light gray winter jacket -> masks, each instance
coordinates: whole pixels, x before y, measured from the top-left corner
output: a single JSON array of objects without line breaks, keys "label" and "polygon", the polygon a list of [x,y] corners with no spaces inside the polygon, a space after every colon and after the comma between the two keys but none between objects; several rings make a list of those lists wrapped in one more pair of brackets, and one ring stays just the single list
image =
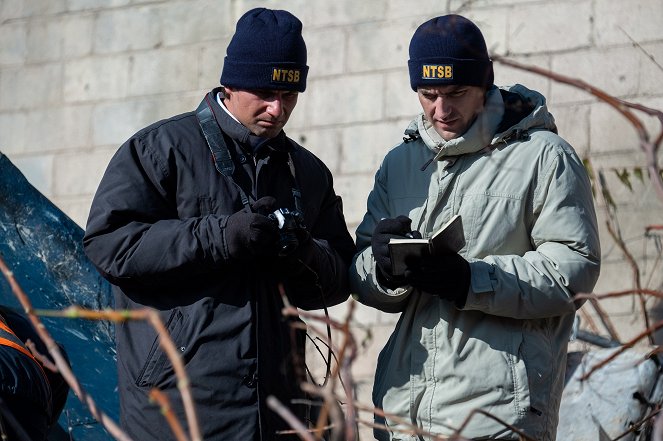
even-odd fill
[{"label": "light gray winter jacket", "polygon": [[[521,85],[488,91],[485,109],[463,137],[445,142],[420,114],[405,132],[413,138],[389,151],[376,175],[374,187],[367,200],[368,210],[357,230],[358,253],[350,270],[353,291],[360,302],[387,312],[402,312],[395,329],[379,357],[373,392],[374,405],[429,432],[445,435],[453,434],[476,408],[486,412],[540,440],[554,440],[563,385],[567,347],[576,308],[571,299],[578,292],[591,292],[600,272],[600,247],[590,184],[585,169],[571,146],[557,135],[553,117],[547,110],[544,96]],[[413,220],[412,227],[426,237],[456,214],[461,213],[467,245],[459,253],[471,263],[471,284],[467,301],[462,311],[448,301],[407,286],[391,290],[379,285],[370,244],[372,231],[379,219],[407,215]],[[517,439],[514,433],[482,413],[475,413],[460,434],[468,438],[483,437]],[[376,431],[377,439],[412,440],[420,438],[398,432],[399,425],[394,418],[375,418],[396,431]],[[421,167],[434,156],[435,160],[422,172]]]}]

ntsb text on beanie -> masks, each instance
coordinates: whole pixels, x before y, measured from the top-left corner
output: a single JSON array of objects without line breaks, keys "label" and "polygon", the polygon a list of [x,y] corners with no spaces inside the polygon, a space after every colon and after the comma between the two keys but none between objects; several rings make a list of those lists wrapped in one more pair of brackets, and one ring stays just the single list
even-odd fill
[{"label": "ntsb text on beanie", "polygon": [[452,14],[434,18],[420,25],[412,37],[409,48],[410,58],[408,62],[411,88],[416,91],[418,87],[449,85],[468,85],[488,88],[493,84],[494,78],[493,68],[482,33],[474,23],[459,15]]},{"label": "ntsb text on beanie", "polygon": [[220,80],[222,85],[236,88],[247,89],[288,90],[303,92],[306,87],[306,79],[308,71],[306,46],[302,36],[302,22],[290,12],[279,10],[272,10],[264,8],[255,8],[247,12],[238,20],[235,33],[228,46]]}]

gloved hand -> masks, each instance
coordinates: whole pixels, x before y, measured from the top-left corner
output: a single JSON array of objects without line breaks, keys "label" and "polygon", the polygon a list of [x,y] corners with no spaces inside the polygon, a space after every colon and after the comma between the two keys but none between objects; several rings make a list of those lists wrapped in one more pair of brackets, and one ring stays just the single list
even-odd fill
[{"label": "gloved hand", "polygon": [[420,233],[411,231],[411,219],[403,215],[393,218],[386,218],[377,223],[374,229],[371,242],[372,251],[376,264],[378,272],[378,279],[381,284],[391,289],[402,286],[406,283],[404,277],[400,276],[394,276],[392,273],[392,266],[388,243],[391,238],[406,238],[409,233],[411,237],[421,237]]},{"label": "gloved hand", "polygon": [[466,302],[469,289],[471,272],[469,263],[463,257],[456,253],[433,256],[429,255],[406,262],[407,268],[404,274],[407,283],[420,290],[454,302],[458,308],[463,308]]},{"label": "gloved hand", "polygon": [[224,232],[225,241],[227,245],[228,253],[233,260],[242,261],[248,261],[258,257],[276,256],[279,237],[278,226],[265,215],[273,211],[276,202],[273,197],[268,196],[259,199],[250,206],[229,216]]},{"label": "gloved hand", "polygon": [[294,231],[298,244],[296,249],[288,254],[280,256],[273,266],[279,275],[286,277],[298,277],[303,273],[314,258],[315,248],[314,242],[309,232],[304,228],[298,228]]}]

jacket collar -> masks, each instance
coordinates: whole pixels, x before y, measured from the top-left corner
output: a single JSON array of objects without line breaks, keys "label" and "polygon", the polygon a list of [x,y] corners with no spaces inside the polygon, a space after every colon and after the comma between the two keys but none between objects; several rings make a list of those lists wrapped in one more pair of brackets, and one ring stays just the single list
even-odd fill
[{"label": "jacket collar", "polygon": [[213,107],[215,117],[221,129],[229,136],[249,151],[256,155],[263,147],[268,147],[274,150],[288,152],[293,150],[293,146],[289,143],[283,130],[274,138],[267,138],[256,136],[246,127],[234,118],[217,100],[217,93],[221,92],[220,87],[210,92],[209,101]]}]

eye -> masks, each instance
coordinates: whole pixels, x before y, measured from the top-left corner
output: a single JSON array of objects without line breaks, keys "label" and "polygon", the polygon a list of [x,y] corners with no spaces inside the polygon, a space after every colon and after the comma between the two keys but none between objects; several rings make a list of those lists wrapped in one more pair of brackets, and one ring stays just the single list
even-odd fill
[{"label": "eye", "polygon": [[254,95],[258,97],[259,99],[266,100],[270,98],[273,94],[271,91],[267,90],[262,90],[258,89],[253,91]]},{"label": "eye", "polygon": [[437,98],[437,94],[436,94],[429,92],[422,92],[421,95],[427,100],[431,101],[435,101]]},{"label": "eye", "polygon": [[460,89],[454,91],[449,94],[452,97],[460,97],[464,95],[467,91],[467,89]]}]

